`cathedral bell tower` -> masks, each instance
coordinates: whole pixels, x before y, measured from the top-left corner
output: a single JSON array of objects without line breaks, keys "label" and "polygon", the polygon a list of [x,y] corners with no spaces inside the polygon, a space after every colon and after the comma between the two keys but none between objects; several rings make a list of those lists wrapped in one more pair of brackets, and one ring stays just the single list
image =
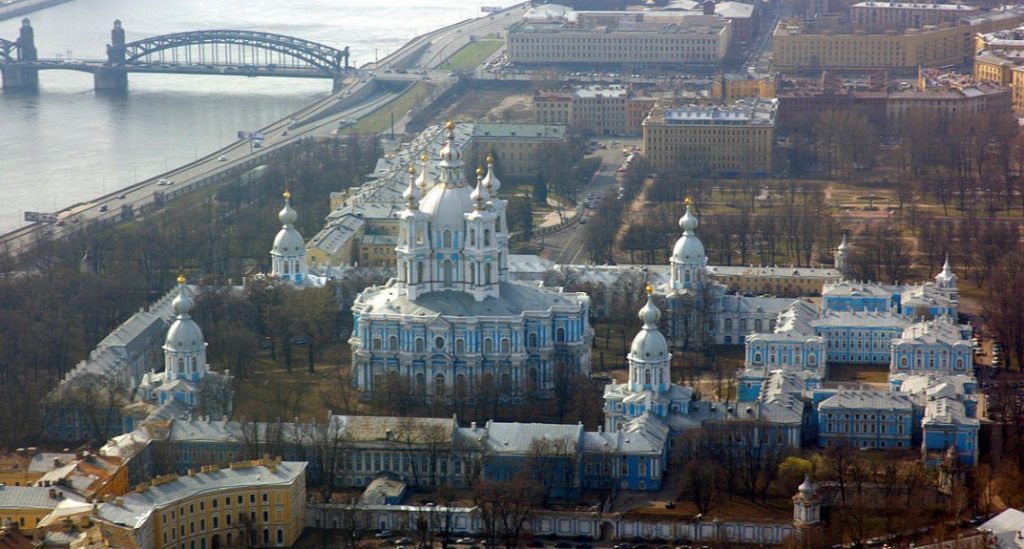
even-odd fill
[{"label": "cathedral bell tower", "polygon": [[429,216],[419,210],[418,204],[426,184],[428,166],[426,154],[421,158],[423,163],[421,174],[417,179],[415,167],[409,167],[410,182],[403,194],[407,207],[400,213],[398,243],[396,247],[398,280],[405,284],[409,298],[414,300],[421,293],[429,290],[424,290],[424,285],[428,280],[428,270],[430,263],[430,247],[428,235]]},{"label": "cathedral bell tower", "polygon": [[168,330],[163,348],[165,357],[165,381],[181,380],[198,383],[208,372],[206,357],[206,345],[200,328],[189,314],[193,306],[193,301],[190,296],[184,275],[178,277],[179,293],[171,303],[176,316]]},{"label": "cathedral bell tower", "polygon": [[499,297],[499,252],[500,248],[495,230],[497,215],[486,206],[491,197],[483,182],[483,169],[478,167],[477,172],[477,184],[470,196],[473,202],[473,211],[465,214],[466,230],[466,245],[463,253],[467,270],[467,288],[476,301],[482,301],[488,297]]}]

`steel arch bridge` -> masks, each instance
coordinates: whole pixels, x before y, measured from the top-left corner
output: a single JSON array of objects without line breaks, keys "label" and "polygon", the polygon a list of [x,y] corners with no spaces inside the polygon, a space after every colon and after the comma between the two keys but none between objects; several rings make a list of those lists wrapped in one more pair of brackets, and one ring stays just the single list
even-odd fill
[{"label": "steel arch bridge", "polygon": [[16,57],[14,52],[18,49],[17,43],[0,38],[0,60],[5,61],[15,61]]},{"label": "steel arch bridge", "polygon": [[[224,52],[230,56],[229,46],[237,46],[240,54],[244,49],[275,53],[310,66],[328,75],[336,76],[348,67],[349,56],[348,48],[342,50],[307,40],[271,33],[235,30],[202,30],[162,35],[124,44],[124,64],[137,64],[143,62],[155,54],[170,50],[178,50],[207,45],[226,47]],[[224,62],[223,58],[214,61]]]}]

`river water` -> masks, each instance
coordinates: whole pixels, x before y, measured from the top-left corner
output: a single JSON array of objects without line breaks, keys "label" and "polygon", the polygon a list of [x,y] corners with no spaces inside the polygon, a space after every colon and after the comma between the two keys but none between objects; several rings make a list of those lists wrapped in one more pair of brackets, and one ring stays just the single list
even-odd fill
[{"label": "river water", "polygon": [[[0,101],[0,233],[22,225],[23,211],[53,211],[108,193],[200,157],[233,141],[236,130],[257,128],[284,117],[332,91],[330,80],[174,75],[129,74],[129,93],[121,98],[94,93],[91,74],[70,71],[42,71],[39,94],[2,93]],[[206,29],[242,29],[284,34],[350,50],[352,65],[358,66],[390,53],[418,34],[479,15],[481,5],[510,6],[514,0],[77,0],[30,14],[37,48],[41,58],[103,59],[114,19],[122,20],[128,42],[167,33]],[[0,22],[0,37],[16,40],[21,22],[19,18]]]}]

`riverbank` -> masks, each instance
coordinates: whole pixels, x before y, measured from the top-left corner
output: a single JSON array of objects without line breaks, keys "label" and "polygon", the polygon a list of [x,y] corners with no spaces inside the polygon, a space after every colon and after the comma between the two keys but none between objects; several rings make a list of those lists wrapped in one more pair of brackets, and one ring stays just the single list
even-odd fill
[{"label": "riverbank", "polygon": [[0,21],[6,20],[50,7],[56,5],[72,1],[70,0],[4,0],[0,2]]}]

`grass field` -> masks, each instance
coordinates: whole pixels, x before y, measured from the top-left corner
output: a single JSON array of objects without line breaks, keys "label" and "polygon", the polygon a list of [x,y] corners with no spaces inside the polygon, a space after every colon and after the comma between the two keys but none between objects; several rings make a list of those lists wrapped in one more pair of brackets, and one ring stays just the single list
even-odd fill
[{"label": "grass field", "polygon": [[402,117],[422,99],[427,96],[430,90],[429,84],[422,82],[416,82],[413,86],[391,101],[382,106],[371,114],[361,119],[358,123],[344,131],[344,133],[379,133],[389,130],[391,126],[392,112],[396,120]]},{"label": "grass field", "polygon": [[500,49],[504,44],[503,40],[493,39],[482,39],[468,44],[460,49],[443,64],[439,67],[444,70],[455,70],[472,69],[480,65],[488,58]]},{"label": "grass field", "polygon": [[285,421],[291,421],[296,417],[303,421],[315,420],[323,421],[338,388],[338,368],[348,368],[351,354],[347,343],[337,343],[325,349],[319,354],[314,373],[307,373],[306,347],[294,347],[292,373],[287,372],[279,351],[279,363],[271,359],[269,351],[262,352],[249,364],[247,377],[239,381],[234,398],[234,416],[271,421],[278,418]]}]

